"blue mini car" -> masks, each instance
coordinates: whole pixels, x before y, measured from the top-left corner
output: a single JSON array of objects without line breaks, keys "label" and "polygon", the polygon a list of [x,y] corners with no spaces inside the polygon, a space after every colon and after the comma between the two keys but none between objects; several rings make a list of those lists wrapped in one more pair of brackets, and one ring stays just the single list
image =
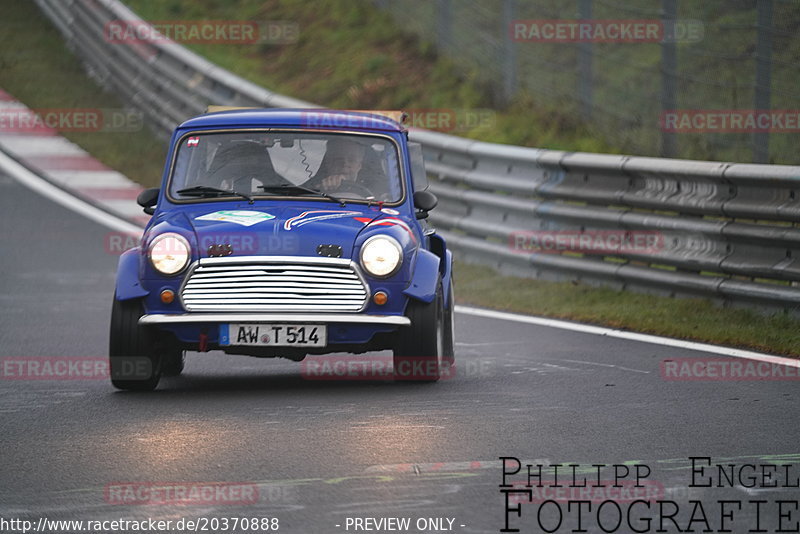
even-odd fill
[{"label": "blue mini car", "polygon": [[425,221],[438,201],[428,188],[421,147],[410,141],[401,121],[367,112],[302,109],[236,109],[211,113],[185,121],[173,133],[161,187],[143,191],[137,200],[151,217],[139,247],[126,251],[120,258],[111,318],[110,339],[111,380],[117,389],[154,390],[162,376],[181,374],[186,351],[220,350],[232,354],[302,360],[308,355],[393,350],[394,378],[437,381],[454,358],[452,257],[444,240]]}]

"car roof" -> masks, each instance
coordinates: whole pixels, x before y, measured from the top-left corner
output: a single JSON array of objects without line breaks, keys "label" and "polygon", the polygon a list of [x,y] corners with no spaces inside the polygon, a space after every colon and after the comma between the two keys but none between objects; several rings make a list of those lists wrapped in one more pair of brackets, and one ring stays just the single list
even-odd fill
[{"label": "car roof", "polygon": [[370,130],[398,132],[406,130],[401,124],[384,115],[369,112],[310,108],[306,109],[263,108],[265,109],[237,109],[210,113],[187,120],[178,127],[182,129],[191,129],[221,127],[283,127],[357,131]]}]

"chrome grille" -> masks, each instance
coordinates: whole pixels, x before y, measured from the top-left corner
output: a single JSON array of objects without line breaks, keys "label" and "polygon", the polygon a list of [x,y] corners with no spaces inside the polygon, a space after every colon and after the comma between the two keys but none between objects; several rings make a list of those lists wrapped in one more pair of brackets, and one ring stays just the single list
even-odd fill
[{"label": "chrome grille", "polygon": [[187,277],[181,290],[181,297],[184,308],[188,311],[217,311],[356,312],[364,309],[368,296],[367,286],[351,260],[330,258],[225,257],[204,259],[197,263]]}]

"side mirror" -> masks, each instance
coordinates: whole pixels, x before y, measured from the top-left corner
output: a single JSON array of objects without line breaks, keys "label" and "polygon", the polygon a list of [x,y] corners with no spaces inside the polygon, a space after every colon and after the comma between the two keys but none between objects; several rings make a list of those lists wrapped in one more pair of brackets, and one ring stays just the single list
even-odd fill
[{"label": "side mirror", "polygon": [[424,219],[428,217],[428,212],[436,207],[438,203],[438,199],[436,195],[426,190],[422,190],[414,193],[413,197],[415,208],[420,210],[416,215],[417,219]]},{"label": "side mirror", "polygon": [[137,203],[144,208],[144,212],[149,215],[152,215],[155,211],[155,206],[156,206],[160,190],[159,188],[150,188],[142,191],[137,198]]}]

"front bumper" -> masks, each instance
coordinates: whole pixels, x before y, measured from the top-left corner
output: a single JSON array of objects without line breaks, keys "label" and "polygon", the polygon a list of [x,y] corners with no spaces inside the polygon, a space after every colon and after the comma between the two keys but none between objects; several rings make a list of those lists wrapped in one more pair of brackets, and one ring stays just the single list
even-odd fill
[{"label": "front bumper", "polygon": [[330,314],[269,313],[185,313],[183,314],[161,314],[143,315],[139,320],[139,324],[146,325],[189,324],[214,323],[312,323],[327,324],[336,323],[359,324],[368,324],[394,326],[410,326],[410,318],[400,315],[392,315],[344,314],[340,313]]}]

